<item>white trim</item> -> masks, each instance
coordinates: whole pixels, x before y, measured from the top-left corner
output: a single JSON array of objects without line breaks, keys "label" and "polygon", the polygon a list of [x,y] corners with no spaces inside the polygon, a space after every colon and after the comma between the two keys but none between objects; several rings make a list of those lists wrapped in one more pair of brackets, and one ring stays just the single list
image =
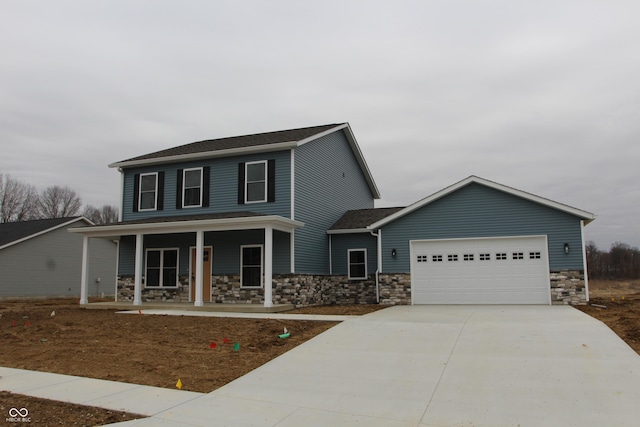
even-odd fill
[{"label": "white trim", "polygon": [[81,289],[80,304],[84,305],[88,304],[88,275],[89,253],[89,237],[84,234],[83,239],[82,255],[81,268]]},{"label": "white trim", "polygon": [[292,220],[295,219],[295,150],[292,148],[290,151],[290,180],[291,184],[290,193],[290,217]]},{"label": "white trim", "polygon": [[[240,245],[240,289],[260,289],[264,287],[264,284],[262,279],[264,272],[264,244],[249,244],[247,245]],[[243,248],[254,248],[258,246],[261,250],[260,281],[261,282],[259,287],[251,286],[243,286]]]},{"label": "white trim", "polygon": [[111,168],[140,166],[179,162],[214,158],[225,157],[255,153],[261,153],[285,150],[297,146],[298,141],[289,141],[287,142],[276,143],[257,146],[236,148],[232,149],[211,151],[162,157],[146,159],[122,161],[107,165]]},{"label": "white trim", "polygon": [[[244,181],[244,204],[264,203],[268,201],[268,160],[261,160],[259,161],[245,162]],[[249,187],[248,174],[248,166],[257,164],[264,164],[264,199],[262,200],[255,200],[249,201],[248,198]]]},{"label": "white trim", "polygon": [[[92,226],[95,224],[86,218],[81,216],[68,221],[41,231],[24,237],[5,244],[5,245],[0,246],[0,250],[4,249],[11,246],[21,243],[28,240],[39,236],[55,230],[60,228],[65,227],[81,220],[85,221],[87,224]],[[39,221],[38,219],[33,221]],[[79,228],[75,229],[78,230]]]},{"label": "white trim", "polygon": [[[194,168],[187,168],[182,171],[183,175],[182,180],[182,208],[185,209],[194,208],[198,208],[202,207],[203,201],[203,182],[204,174],[203,167],[198,167]],[[189,171],[193,171],[198,169],[200,172],[200,180],[199,191],[200,195],[199,200],[199,205],[185,205],[186,193],[186,173]],[[191,189],[196,187],[190,187]]]},{"label": "white trim", "polygon": [[116,262],[114,275],[115,279],[115,284],[114,301],[118,303],[118,279],[119,265],[120,245],[120,241],[121,240],[117,239],[113,241],[116,243]]},{"label": "white trim", "polygon": [[295,273],[295,230],[291,230],[289,233],[290,237],[290,269],[292,274]]},{"label": "white trim", "polygon": [[[142,212],[155,211],[157,210],[158,200],[158,172],[151,172],[147,173],[142,173],[139,175],[138,192],[137,199],[138,197],[138,212]],[[153,208],[149,208],[143,209],[141,208],[142,198],[142,180],[143,176],[150,176],[155,175],[154,203]]]},{"label": "white trim", "polygon": [[[366,248],[354,248],[347,250],[347,272],[349,280],[363,280],[367,279],[368,275],[368,270],[367,266],[368,262],[368,256]],[[350,256],[351,252],[364,252],[364,262],[365,272],[364,276],[360,277],[355,277],[351,276],[351,267]]]},{"label": "white trim", "polygon": [[332,275],[333,275],[332,256],[332,237],[333,236],[329,235],[329,274]]},{"label": "white trim", "polygon": [[411,205],[402,209],[391,215],[368,226],[367,229],[376,229],[389,223],[420,208],[446,196],[472,183],[480,184],[537,203],[585,219],[587,224],[595,219],[595,215],[591,213],[538,196],[475,176],[471,176],[467,178],[426,197]]},{"label": "white trim", "polygon": [[[179,247],[161,247],[159,248],[148,248],[144,249],[144,270],[145,281],[144,288],[155,289],[174,289],[180,286],[179,278],[180,258],[180,252]],[[161,254],[160,259],[160,272],[159,283],[163,282],[163,277],[164,273],[163,269],[164,259],[163,255],[165,251],[176,251],[176,286],[164,286],[160,285],[156,286],[150,286],[147,284],[148,278],[147,269],[148,271],[148,251],[160,251]]]},{"label": "white trim", "polygon": [[318,139],[335,132],[342,129],[349,127],[349,123],[344,123],[334,127],[301,140],[297,142],[297,146],[301,146],[305,144],[314,140]]},{"label": "white trim", "polygon": [[345,234],[366,233],[370,233],[374,230],[367,228],[360,228],[358,229],[345,229],[327,230],[327,234],[331,235],[334,234]]},{"label": "white trim", "polygon": [[587,264],[586,251],[584,232],[585,223],[583,219],[581,222],[581,238],[582,246],[581,248],[582,252],[583,264],[584,278],[585,290],[586,302],[589,302],[590,298],[589,297],[588,274]]},{"label": "white trim", "polygon": [[120,208],[118,214],[118,221],[121,222],[123,217],[124,205],[124,190],[125,174],[123,169],[118,167],[118,171],[120,172],[121,180],[120,178],[121,183],[119,191],[120,203]]},{"label": "white trim", "polygon": [[263,267],[264,277],[263,281],[264,293],[264,308],[273,307],[273,229],[267,226],[264,230],[264,254]]},{"label": "white trim", "polygon": [[276,215],[255,216],[232,218],[208,219],[185,221],[174,221],[147,223],[126,224],[118,225],[118,224],[76,228],[72,228],[67,231],[88,235],[92,237],[109,237],[142,233],[147,234],[167,234],[189,232],[194,232],[199,230],[208,231],[220,231],[243,230],[262,228],[269,225],[275,230],[289,233],[296,228],[304,226],[304,223]]},{"label": "white trim", "polygon": [[[191,292],[192,284],[192,276],[193,272],[192,270],[193,254],[193,250],[197,249],[197,246],[189,246],[189,270],[188,275],[189,273],[189,301],[194,302],[193,296]],[[213,274],[213,246],[209,245],[210,246],[203,246],[203,254],[208,248],[210,251],[210,267],[209,276],[211,277]],[[211,291],[212,285],[210,278],[210,287],[209,291]]]}]

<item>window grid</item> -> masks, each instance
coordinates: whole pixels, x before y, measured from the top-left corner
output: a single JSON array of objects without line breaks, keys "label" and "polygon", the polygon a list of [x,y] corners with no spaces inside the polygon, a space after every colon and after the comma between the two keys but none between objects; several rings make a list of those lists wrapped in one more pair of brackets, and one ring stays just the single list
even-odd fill
[{"label": "window grid", "polygon": [[418,255],[417,258],[417,262],[427,262],[428,260],[428,256],[426,255]]},{"label": "window grid", "polygon": [[464,254],[463,256],[463,260],[466,261],[474,261],[474,254]]},{"label": "window grid", "polygon": [[449,262],[454,262],[458,261],[458,255],[456,254],[449,254],[447,258]]},{"label": "window grid", "polygon": [[505,253],[496,253],[496,260],[507,260],[507,254]]},{"label": "window grid", "polygon": [[443,256],[441,255],[433,255],[432,257],[432,261],[435,262],[442,262],[443,260]]},{"label": "window grid", "polygon": [[529,255],[529,259],[540,259],[541,257],[541,253],[539,252],[530,252]]},{"label": "window grid", "polygon": [[524,259],[524,255],[523,252],[513,252],[512,255],[512,259],[515,260],[520,260]]}]

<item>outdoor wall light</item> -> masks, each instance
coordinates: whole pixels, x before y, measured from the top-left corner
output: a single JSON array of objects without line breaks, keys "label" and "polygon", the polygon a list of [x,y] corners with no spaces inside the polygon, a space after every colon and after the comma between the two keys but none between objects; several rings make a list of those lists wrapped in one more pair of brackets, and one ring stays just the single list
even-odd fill
[{"label": "outdoor wall light", "polygon": [[397,256],[397,252],[395,248],[393,250],[392,248],[391,254],[392,258],[395,258]]},{"label": "outdoor wall light", "polygon": [[564,246],[564,252],[565,254],[569,254],[570,250],[570,247],[568,243],[565,243]]}]

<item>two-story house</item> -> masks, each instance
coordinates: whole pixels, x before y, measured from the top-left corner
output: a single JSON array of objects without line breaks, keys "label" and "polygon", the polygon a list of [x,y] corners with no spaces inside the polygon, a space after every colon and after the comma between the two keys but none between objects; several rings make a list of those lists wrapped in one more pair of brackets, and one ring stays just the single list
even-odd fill
[{"label": "two-story house", "polygon": [[[590,213],[481,178],[470,177],[404,208],[374,208],[374,200],[381,197],[349,124],[343,123],[195,142],[113,163],[121,174],[121,222],[73,230],[84,235],[83,255],[86,259],[92,238],[108,238],[118,241],[118,298],[138,305],[145,301],[190,301],[200,307],[206,302],[252,302],[265,304],[292,303],[297,305],[351,303],[515,303],[526,304],[581,303],[588,299],[582,227],[595,218]],[[87,271],[83,269],[81,303],[86,303]]]}]

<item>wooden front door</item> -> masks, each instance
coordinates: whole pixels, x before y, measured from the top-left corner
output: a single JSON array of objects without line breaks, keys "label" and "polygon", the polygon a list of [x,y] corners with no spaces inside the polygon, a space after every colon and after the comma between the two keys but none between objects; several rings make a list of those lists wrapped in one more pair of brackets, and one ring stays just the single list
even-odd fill
[{"label": "wooden front door", "polygon": [[[202,302],[211,302],[211,281],[212,249],[211,247],[205,247],[203,250],[203,289]],[[196,301],[196,248],[191,248],[191,266],[190,270],[191,292],[192,300]]]}]

